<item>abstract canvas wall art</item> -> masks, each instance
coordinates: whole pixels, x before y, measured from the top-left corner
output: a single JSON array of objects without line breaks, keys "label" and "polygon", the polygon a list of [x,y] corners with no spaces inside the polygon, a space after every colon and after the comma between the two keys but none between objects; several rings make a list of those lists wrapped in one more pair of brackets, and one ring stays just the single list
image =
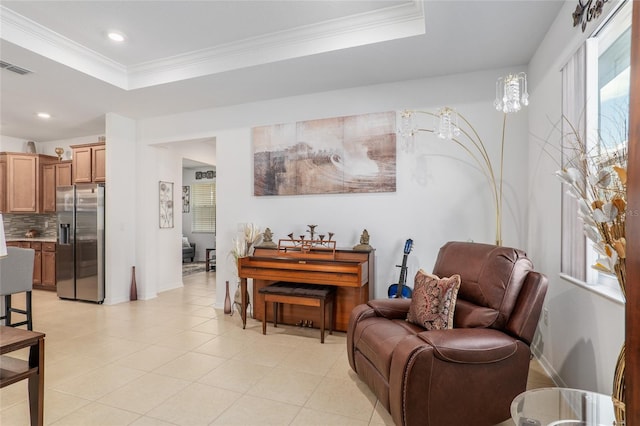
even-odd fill
[{"label": "abstract canvas wall art", "polygon": [[388,112],[339,117],[257,127],[252,129],[254,164],[254,196],[356,193],[396,192],[396,112]]}]

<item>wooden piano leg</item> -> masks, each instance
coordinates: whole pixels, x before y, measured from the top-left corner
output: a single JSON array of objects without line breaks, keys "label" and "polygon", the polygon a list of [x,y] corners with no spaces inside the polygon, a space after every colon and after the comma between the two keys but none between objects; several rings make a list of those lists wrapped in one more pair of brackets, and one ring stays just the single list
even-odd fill
[{"label": "wooden piano leg", "polygon": [[246,312],[248,303],[247,296],[248,295],[247,290],[247,279],[245,278],[241,278],[240,283],[241,289],[240,287],[241,295],[241,315],[243,327],[244,330],[246,327]]}]

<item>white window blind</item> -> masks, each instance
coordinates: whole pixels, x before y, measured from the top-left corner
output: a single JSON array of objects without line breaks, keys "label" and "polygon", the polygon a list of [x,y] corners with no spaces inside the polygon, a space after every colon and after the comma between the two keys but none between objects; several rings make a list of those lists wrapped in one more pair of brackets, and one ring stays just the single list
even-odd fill
[{"label": "white window blind", "polygon": [[191,198],[193,211],[192,232],[207,232],[216,233],[216,188],[215,183],[198,183],[192,185],[192,191]]}]

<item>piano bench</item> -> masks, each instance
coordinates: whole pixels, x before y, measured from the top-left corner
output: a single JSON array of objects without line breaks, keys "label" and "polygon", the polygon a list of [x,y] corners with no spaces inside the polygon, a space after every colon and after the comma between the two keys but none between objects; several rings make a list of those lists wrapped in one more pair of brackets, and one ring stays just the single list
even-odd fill
[{"label": "piano bench", "polygon": [[259,289],[259,293],[264,294],[264,313],[262,323],[262,328],[263,334],[266,334],[267,303],[272,302],[274,310],[274,327],[277,327],[277,322],[278,308],[280,303],[291,304],[315,307],[319,307],[321,311],[320,332],[321,330],[321,343],[324,343],[325,327],[326,320],[325,315],[325,308],[328,304],[330,309],[329,320],[329,334],[332,334],[333,328],[333,313],[335,301],[335,287],[327,285],[319,285],[288,282],[277,282],[268,286]]}]

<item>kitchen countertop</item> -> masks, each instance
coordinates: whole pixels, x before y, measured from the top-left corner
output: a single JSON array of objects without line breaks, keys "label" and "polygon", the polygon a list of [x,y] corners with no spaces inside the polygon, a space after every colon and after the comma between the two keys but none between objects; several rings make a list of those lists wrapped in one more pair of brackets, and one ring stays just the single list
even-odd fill
[{"label": "kitchen countertop", "polygon": [[37,237],[31,238],[23,237],[19,238],[13,237],[9,237],[5,239],[8,242],[17,242],[15,241],[22,242],[57,242],[57,239],[54,237]]}]

